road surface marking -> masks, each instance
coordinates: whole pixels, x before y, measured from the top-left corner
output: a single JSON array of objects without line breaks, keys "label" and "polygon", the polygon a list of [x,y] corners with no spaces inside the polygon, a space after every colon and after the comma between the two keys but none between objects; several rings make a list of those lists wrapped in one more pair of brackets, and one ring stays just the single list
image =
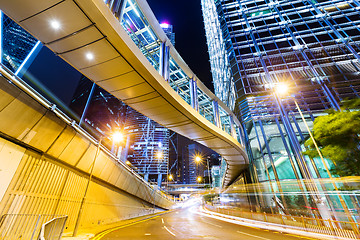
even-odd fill
[{"label": "road surface marking", "polygon": [[259,239],[270,240],[270,239],[258,236],[246,233],[239,231],[236,232],[242,234],[249,236],[259,238]]},{"label": "road surface marking", "polygon": [[97,236],[94,238],[92,239],[95,240],[99,240],[101,239],[106,235],[112,232],[120,229],[123,228],[138,224],[144,222],[154,219],[160,216],[156,216],[154,217],[148,218],[143,220],[131,223],[121,226],[110,229],[105,231],[101,233]]},{"label": "road surface marking", "polygon": [[152,234],[150,233],[145,233],[146,236],[150,236]]},{"label": "road surface marking", "polygon": [[211,225],[221,228],[224,228],[221,226],[207,221],[201,220],[204,222]]},{"label": "road surface marking", "polygon": [[284,234],[295,237],[300,238],[308,239],[315,240],[314,238],[305,237],[303,236],[297,235],[286,233]]},{"label": "road surface marking", "polygon": [[173,232],[171,232],[165,225],[164,227],[171,235],[176,236]]},{"label": "road surface marking", "polygon": [[162,217],[162,222],[164,225],[164,219]]}]

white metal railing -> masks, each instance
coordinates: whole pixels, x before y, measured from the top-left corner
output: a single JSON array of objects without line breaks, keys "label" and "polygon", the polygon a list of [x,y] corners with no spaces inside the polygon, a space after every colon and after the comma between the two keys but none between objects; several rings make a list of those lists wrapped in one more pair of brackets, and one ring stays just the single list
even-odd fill
[{"label": "white metal railing", "polygon": [[33,214],[6,214],[0,217],[0,240],[11,240],[18,239],[35,240],[40,233],[43,224],[54,218],[63,218],[68,216],[53,215]]},{"label": "white metal railing", "polygon": [[41,230],[39,235],[38,240],[60,240],[66,223],[68,216],[61,216],[63,217],[58,217],[54,218],[47,222],[42,225]]}]

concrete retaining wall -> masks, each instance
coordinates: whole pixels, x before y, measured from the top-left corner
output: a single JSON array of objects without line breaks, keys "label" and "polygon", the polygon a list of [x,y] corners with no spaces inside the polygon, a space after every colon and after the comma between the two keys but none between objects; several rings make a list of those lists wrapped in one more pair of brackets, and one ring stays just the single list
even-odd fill
[{"label": "concrete retaining wall", "polygon": [[[70,231],[74,226],[94,158],[97,147],[87,138],[79,133],[72,127],[64,122],[51,111],[43,106],[13,85],[8,83],[4,78],[0,76],[0,201],[0,215],[7,214],[65,214],[69,216],[66,230]],[[82,219],[81,226],[88,226],[117,221],[139,215],[143,215],[151,212],[154,205],[164,209],[170,208],[172,204],[164,195],[155,191],[141,179],[136,176],[127,168],[118,162],[108,153],[101,151],[96,159],[93,179],[90,185]]]}]

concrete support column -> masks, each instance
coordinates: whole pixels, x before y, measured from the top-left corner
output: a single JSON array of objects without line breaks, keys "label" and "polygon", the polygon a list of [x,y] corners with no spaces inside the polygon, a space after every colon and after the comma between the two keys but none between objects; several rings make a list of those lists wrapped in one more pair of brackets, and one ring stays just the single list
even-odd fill
[{"label": "concrete support column", "polygon": [[234,126],[235,125],[234,120],[232,115],[227,116],[229,117],[230,127],[231,136],[232,136],[236,139],[237,139],[237,135],[236,130]]},{"label": "concrete support column", "polygon": [[157,183],[159,188],[161,188],[162,180],[162,174],[160,173],[159,172],[158,177]]},{"label": "concrete support column", "polygon": [[19,146],[1,138],[0,139],[0,194],[0,203],[4,196],[6,191],[8,188],[13,178],[22,158],[24,154],[25,150],[24,148],[20,147]]},{"label": "concrete support column", "polygon": [[193,108],[197,111],[199,111],[198,99],[197,88],[197,84],[196,80],[192,79],[189,82],[190,88],[191,104],[192,108]]},{"label": "concrete support column", "polygon": [[167,82],[169,79],[169,69],[170,51],[170,47],[165,45],[167,44],[164,41],[160,46],[160,51],[159,68],[159,72]]},{"label": "concrete support column", "polygon": [[129,147],[130,149],[130,142],[131,144],[130,137],[131,136],[127,136],[125,146],[125,148],[124,148],[120,157],[120,161],[123,161],[124,163],[127,161],[128,151]]},{"label": "concrete support column", "polygon": [[122,14],[126,4],[126,0],[115,0],[111,2],[111,0],[105,0],[105,2],[109,7],[110,9],[117,19],[121,20]]},{"label": "concrete support column", "polygon": [[220,128],[221,128],[221,121],[219,111],[218,102],[214,100],[213,101],[212,103],[213,107],[214,121],[216,126]]}]

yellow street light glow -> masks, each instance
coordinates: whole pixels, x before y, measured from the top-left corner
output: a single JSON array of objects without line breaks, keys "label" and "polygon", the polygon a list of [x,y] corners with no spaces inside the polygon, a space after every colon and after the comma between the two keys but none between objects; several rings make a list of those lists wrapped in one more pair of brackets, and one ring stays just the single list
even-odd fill
[{"label": "yellow street light glow", "polygon": [[94,55],[92,53],[88,52],[87,54],[86,52],[86,58],[89,60],[93,60],[94,59]]},{"label": "yellow street light glow", "polygon": [[287,94],[289,89],[288,90],[288,86],[287,84],[283,82],[278,82],[280,83],[276,84],[275,89],[276,93],[280,95],[285,95]]},{"label": "yellow street light glow", "polygon": [[201,157],[200,156],[196,156],[195,158],[195,162],[200,163],[201,161]]},{"label": "yellow street light glow", "polygon": [[202,177],[200,176],[197,177],[197,182],[200,182],[198,183],[202,182]]},{"label": "yellow street light glow", "polygon": [[49,22],[51,23],[50,24],[52,28],[56,30],[60,29],[61,25],[59,21],[55,20],[53,20]]},{"label": "yellow street light glow", "polygon": [[162,159],[163,153],[162,152],[157,152],[156,157],[160,159],[161,157]]},{"label": "yellow street light glow", "polygon": [[123,141],[124,137],[124,135],[120,132],[115,132],[112,136],[112,138],[115,143],[119,143],[119,142]]},{"label": "yellow street light glow", "polygon": [[131,162],[127,160],[126,163],[127,165],[131,165]]},{"label": "yellow street light glow", "polygon": [[173,175],[171,173],[168,178],[171,182],[173,179]]}]

